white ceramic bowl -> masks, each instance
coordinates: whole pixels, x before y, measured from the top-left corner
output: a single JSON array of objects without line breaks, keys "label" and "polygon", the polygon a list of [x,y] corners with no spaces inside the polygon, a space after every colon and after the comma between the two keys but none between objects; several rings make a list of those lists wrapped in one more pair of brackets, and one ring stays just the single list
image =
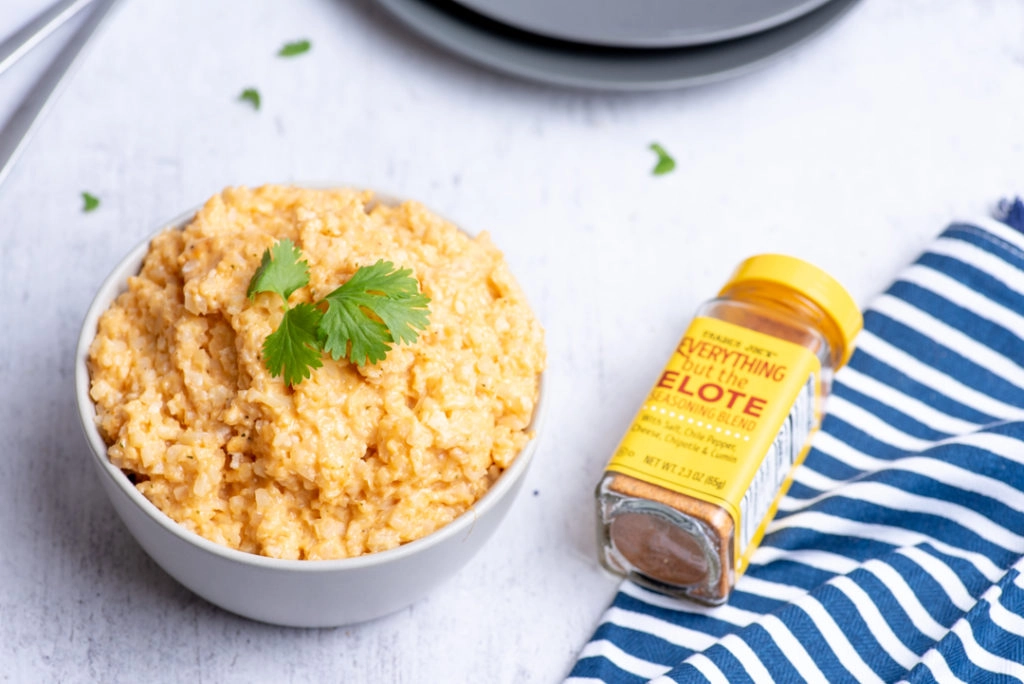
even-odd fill
[{"label": "white ceramic bowl", "polygon": [[[273,559],[231,549],[202,538],[168,517],[138,491],[121,470],[110,463],[105,443],[95,423],[95,407],[89,395],[88,349],[95,336],[99,317],[126,287],[128,277],[139,272],[151,238],[134,248],[103,282],[84,319],[76,351],[75,373],[76,395],[80,418],[100,482],[125,525],[143,548],[166,572],[202,598],[231,612],[263,622],[296,627],[322,627],[346,625],[380,617],[407,607],[454,574],[472,557],[495,531],[520,489],[532,459],[537,441],[536,435],[492,487],[469,511],[434,533],[391,550],[348,559],[314,561]],[[542,381],[540,398],[530,428],[539,434],[544,390]],[[167,225],[182,227],[195,215],[191,212]]]}]

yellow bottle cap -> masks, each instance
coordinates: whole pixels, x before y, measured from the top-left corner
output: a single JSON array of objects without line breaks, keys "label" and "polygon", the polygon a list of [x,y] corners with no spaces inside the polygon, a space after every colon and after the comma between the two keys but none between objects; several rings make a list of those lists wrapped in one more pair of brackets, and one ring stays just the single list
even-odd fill
[{"label": "yellow bottle cap", "polygon": [[759,282],[776,283],[795,290],[816,304],[832,320],[839,332],[844,349],[840,365],[845,365],[853,351],[853,341],[863,325],[863,319],[858,306],[846,289],[827,273],[812,264],[791,256],[771,254],[753,256],[741,263],[723,288],[721,294],[730,287],[739,283]]}]

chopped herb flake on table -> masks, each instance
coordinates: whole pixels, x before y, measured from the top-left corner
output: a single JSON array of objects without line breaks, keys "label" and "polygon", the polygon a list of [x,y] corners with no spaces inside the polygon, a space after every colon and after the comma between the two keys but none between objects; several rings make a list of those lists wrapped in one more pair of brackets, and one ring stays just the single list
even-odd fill
[{"label": "chopped herb flake on table", "polygon": [[88,192],[83,192],[81,193],[83,200],[83,212],[90,212],[98,208],[100,202],[99,198]]},{"label": "chopped herb flake on table", "polygon": [[311,41],[304,39],[297,41],[286,43],[279,51],[277,56],[286,57],[291,57],[303,54],[307,52],[311,49]]},{"label": "chopped herb flake on table", "polygon": [[259,91],[254,88],[247,88],[242,91],[238,100],[250,102],[255,110],[259,110],[261,105],[261,97]]},{"label": "chopped herb flake on table", "polygon": [[666,150],[663,146],[657,143],[652,143],[649,148],[657,154],[657,162],[652,171],[652,175],[664,175],[674,170],[676,164],[674,159]]}]

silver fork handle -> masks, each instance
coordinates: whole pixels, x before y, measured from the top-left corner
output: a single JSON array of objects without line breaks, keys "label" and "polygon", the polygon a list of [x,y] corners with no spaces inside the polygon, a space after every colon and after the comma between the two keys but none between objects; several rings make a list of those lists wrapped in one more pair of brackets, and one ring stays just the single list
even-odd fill
[{"label": "silver fork handle", "polygon": [[61,0],[42,12],[6,39],[0,45],[0,75],[25,54],[42,41],[55,30],[94,0]]},{"label": "silver fork handle", "polygon": [[0,184],[2,184],[30,138],[42,116],[55,99],[66,74],[95,30],[101,23],[117,0],[92,0],[94,6],[75,33],[48,67],[0,131]]}]

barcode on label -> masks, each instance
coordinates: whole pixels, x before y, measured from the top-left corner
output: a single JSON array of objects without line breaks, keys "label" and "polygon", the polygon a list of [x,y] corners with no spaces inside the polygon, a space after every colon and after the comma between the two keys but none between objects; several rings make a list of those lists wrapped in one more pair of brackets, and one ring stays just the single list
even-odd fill
[{"label": "barcode on label", "polygon": [[816,422],[815,405],[816,377],[812,374],[800,392],[767,453],[740,505],[740,553],[743,554],[766,516],[777,493],[801,451]]}]

